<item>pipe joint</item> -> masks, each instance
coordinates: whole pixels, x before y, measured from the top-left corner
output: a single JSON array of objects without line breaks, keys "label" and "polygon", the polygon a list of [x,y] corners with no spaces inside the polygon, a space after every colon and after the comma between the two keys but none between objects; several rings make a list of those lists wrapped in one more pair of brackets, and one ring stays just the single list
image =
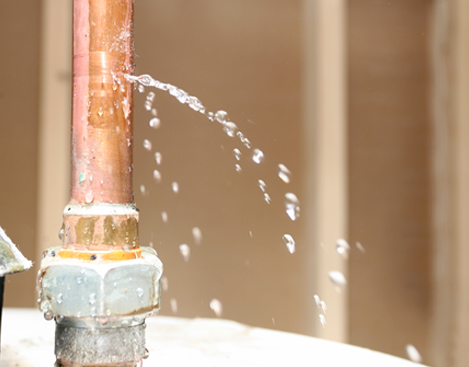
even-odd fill
[{"label": "pipe joint", "polygon": [[[78,321],[89,318],[106,323],[117,318],[140,315],[144,317],[159,310],[160,298],[160,279],[163,271],[161,262],[158,258],[154,250],[148,247],[141,248],[140,257],[132,260],[118,261],[100,260],[102,261],[72,258],[65,258],[61,255],[61,247],[49,249],[42,261],[38,281],[39,298],[40,308],[47,318],[55,317],[60,320],[64,317]],[[129,320],[121,319],[126,324]]]},{"label": "pipe joint", "polygon": [[[132,204],[112,204],[100,203],[102,204],[80,205],[66,205],[63,215],[64,221],[61,233],[64,249],[68,250],[68,257],[76,256],[82,258],[83,251],[87,252],[115,250],[113,252],[127,252],[138,249],[139,245],[138,240],[138,209]],[[121,258],[115,257],[115,261]],[[65,255],[64,251],[61,255]],[[131,256],[126,258],[134,258]]]}]

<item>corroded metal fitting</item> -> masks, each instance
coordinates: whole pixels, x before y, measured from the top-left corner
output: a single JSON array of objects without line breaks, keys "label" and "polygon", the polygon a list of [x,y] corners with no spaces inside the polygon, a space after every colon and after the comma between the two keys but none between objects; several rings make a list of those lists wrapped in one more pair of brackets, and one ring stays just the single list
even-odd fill
[{"label": "corroded metal fitting", "polygon": [[100,204],[81,205],[77,204],[73,205],[67,205],[64,210],[63,215],[64,222],[61,230],[63,237],[63,248],[77,252],[81,251],[120,250],[127,251],[131,249],[135,249],[139,247],[138,238],[138,209],[132,204],[118,204],[98,203]]},{"label": "corroded metal fitting", "polygon": [[139,325],[123,327],[107,327],[87,328],[58,324],[56,328],[55,347],[55,351],[58,363],[55,365],[64,366],[97,366],[101,365],[110,366],[134,366],[140,361],[148,355],[148,353],[145,348],[145,323]]},{"label": "corroded metal fitting", "polygon": [[138,211],[133,204],[112,204],[100,203],[96,204],[66,206],[64,212],[64,224],[61,230],[63,246],[48,249],[44,254],[37,282],[39,297],[38,301],[40,309],[47,320],[56,319],[56,342],[55,349],[57,360],[56,366],[132,366],[146,356],[145,345],[145,318],[160,311],[160,280],[163,269],[161,262],[152,248],[138,246]]},{"label": "corroded metal fitting", "polygon": [[39,296],[40,308],[49,318],[53,315],[61,317],[84,318],[100,318],[105,319],[133,315],[145,315],[159,310],[160,288],[159,282],[162,272],[162,265],[153,249],[146,247],[141,249],[140,257],[131,260],[119,261],[97,260],[93,261],[87,260],[64,258],[60,256],[61,248],[53,248],[48,250],[41,264],[41,269],[38,283],[40,292]]}]

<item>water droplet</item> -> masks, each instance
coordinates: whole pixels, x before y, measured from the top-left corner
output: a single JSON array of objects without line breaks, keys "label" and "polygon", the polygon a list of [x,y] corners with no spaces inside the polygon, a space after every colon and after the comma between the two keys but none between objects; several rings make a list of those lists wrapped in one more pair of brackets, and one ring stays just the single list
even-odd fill
[{"label": "water droplet", "polygon": [[93,200],[93,192],[90,190],[89,190],[86,195],[85,198],[85,202],[88,204],[92,202]]},{"label": "water droplet", "polygon": [[188,262],[190,255],[190,249],[188,245],[186,244],[181,244],[179,247],[180,252],[183,257],[185,262]]},{"label": "water droplet", "polygon": [[64,239],[64,235],[65,231],[64,228],[62,228],[59,230],[58,237],[60,241],[63,241]]},{"label": "water droplet", "polygon": [[143,196],[146,192],[146,190],[145,185],[141,184],[143,185],[140,185],[140,191]]},{"label": "water droplet", "polygon": [[166,91],[169,90],[170,86],[171,86],[170,84],[162,83],[159,82],[157,86],[158,89]]},{"label": "water droplet", "polygon": [[146,102],[145,100],[144,106],[147,111],[150,111],[152,108],[152,102],[148,100]]},{"label": "water droplet", "polygon": [[326,324],[326,319],[324,315],[320,314],[319,317],[320,323],[321,323],[324,328]]},{"label": "water droplet", "polygon": [[338,239],[336,242],[336,250],[338,254],[339,254],[346,259],[348,258],[350,247],[346,240],[344,239]]},{"label": "water droplet", "polygon": [[145,90],[144,86],[143,85],[139,85],[138,87],[138,91],[139,93],[143,93]]},{"label": "water droplet", "polygon": [[258,184],[260,189],[261,189],[262,192],[265,192],[266,190],[266,185],[264,181],[262,180],[258,180]]},{"label": "water droplet", "polygon": [[238,128],[236,124],[232,122],[226,122],[223,127],[224,132],[230,137],[235,137],[236,133],[238,130]]},{"label": "water droplet", "polygon": [[153,129],[157,129],[159,128],[161,123],[159,118],[155,117],[153,118],[149,121],[149,126],[153,128]]},{"label": "water droplet", "polygon": [[151,91],[152,92],[149,92],[146,98],[147,101],[153,102],[155,97],[155,93]]},{"label": "water droplet", "polygon": [[137,288],[136,291],[137,295],[139,298],[143,297],[144,293],[143,289],[141,288]]},{"label": "water droplet", "polygon": [[48,311],[44,313],[44,319],[48,321],[52,320],[54,316],[52,312],[50,311]]},{"label": "water droplet", "polygon": [[77,277],[76,281],[77,279],[77,284],[81,284],[83,280],[81,277]]},{"label": "water droplet", "polygon": [[113,81],[112,88],[115,92],[118,88],[118,85],[114,82],[116,81]]},{"label": "water droplet", "polygon": [[269,194],[268,193],[264,193],[264,199],[268,205],[269,204],[271,203],[271,198]]},{"label": "water droplet", "polygon": [[325,315],[327,311],[327,307],[325,302],[324,301],[320,301],[320,307],[322,310]]},{"label": "water droplet", "polygon": [[49,301],[48,300],[44,300],[40,303],[40,307],[39,307],[42,312],[46,312],[50,311],[51,306]]},{"label": "water droplet", "polygon": [[238,131],[236,135],[237,135],[241,142],[246,148],[250,149],[251,147],[251,143],[244,135],[241,131]]},{"label": "water droplet", "polygon": [[208,112],[207,114],[207,118],[211,121],[213,122],[215,118],[214,117],[214,113],[212,112]]},{"label": "water droplet", "polygon": [[190,96],[188,100],[189,107],[195,111],[197,112],[204,113],[205,113],[205,108],[199,99],[193,96]]},{"label": "water droplet", "polygon": [[293,254],[295,251],[295,242],[292,236],[288,234],[284,234],[283,237],[282,237],[290,253]]},{"label": "water droplet", "polygon": [[176,314],[178,311],[178,307],[177,300],[173,298],[171,299],[170,300],[170,306],[173,313]]},{"label": "water droplet", "polygon": [[339,271],[330,271],[328,275],[331,282],[335,285],[337,290],[340,291],[344,289],[347,283],[347,282],[344,275]]},{"label": "water droplet", "polygon": [[90,294],[89,298],[89,302],[92,306],[93,305],[96,303],[96,295],[97,294],[93,293],[91,294]]},{"label": "water droplet", "polygon": [[58,304],[62,304],[63,302],[63,297],[62,293],[59,293],[56,298],[57,305]]},{"label": "water droplet", "polygon": [[220,110],[215,113],[215,120],[222,124],[225,124],[228,120],[229,122],[229,117],[227,112],[222,110]]},{"label": "water droplet", "polygon": [[260,164],[264,159],[264,154],[261,150],[257,149],[254,149],[252,158],[255,163]]},{"label": "water droplet", "polygon": [[292,221],[296,220],[300,215],[300,204],[298,199],[295,194],[291,193],[287,193],[286,195],[285,193],[285,202],[286,212],[289,217]]},{"label": "water droplet", "polygon": [[124,113],[125,117],[128,117],[129,113],[130,114],[132,106],[131,105],[126,98],[123,98],[122,105],[122,109]]},{"label": "water droplet", "polygon": [[148,151],[150,151],[152,148],[152,144],[148,139],[144,139],[143,144],[144,149]]},{"label": "water droplet", "polygon": [[142,358],[143,359],[147,359],[149,356],[149,352],[147,348],[145,348],[145,352]]},{"label": "water droplet", "polygon": [[320,307],[320,302],[321,302],[320,298],[316,293],[313,297],[316,304],[319,309]]},{"label": "water droplet", "polygon": [[177,98],[180,103],[186,103],[188,96],[188,94],[184,91],[176,87],[171,85],[169,88],[169,93],[176,98]]},{"label": "water droplet", "polygon": [[235,148],[233,151],[233,156],[234,154],[235,159],[239,161],[241,158],[242,153],[241,152],[239,149]]},{"label": "water droplet", "polygon": [[157,115],[157,111],[154,107],[153,109],[152,107],[151,114],[156,117]]},{"label": "water droplet", "polygon": [[253,234],[252,231],[249,231],[249,234],[251,238],[253,238]]},{"label": "water droplet", "polygon": [[361,243],[360,242],[356,242],[356,247],[363,253],[365,253],[365,249]]},{"label": "water droplet", "polygon": [[249,149],[251,148],[251,143],[249,139],[247,138],[243,138],[242,141],[241,141],[244,146]]},{"label": "water droplet", "polygon": [[291,177],[291,173],[288,168],[284,165],[283,164],[279,164],[278,166],[279,172],[278,170],[278,175],[281,180],[286,183],[290,183]]},{"label": "water droplet", "polygon": [[102,107],[100,107],[97,113],[99,117],[103,116],[103,111]]},{"label": "water droplet", "polygon": [[408,356],[409,359],[413,362],[418,363],[422,363],[422,357],[417,349],[414,345],[410,344],[406,345],[406,352]]},{"label": "water droplet", "polygon": [[212,299],[210,302],[210,307],[217,317],[221,317],[223,310],[222,303],[217,299]]},{"label": "water droplet", "polygon": [[155,155],[155,160],[157,165],[161,165],[162,161],[162,154],[160,152],[156,152]]},{"label": "water droplet", "polygon": [[179,191],[179,186],[177,182],[173,182],[172,184],[172,188],[173,192],[177,194]]},{"label": "water droplet", "polygon": [[169,284],[168,280],[166,276],[163,276],[161,279],[161,286],[162,290],[166,292],[168,290]]},{"label": "water droplet", "polygon": [[196,245],[200,245],[201,243],[202,237],[202,233],[199,227],[195,227],[193,228],[192,229],[192,233],[194,240],[194,241]]},{"label": "water droplet", "polygon": [[142,84],[144,86],[150,86],[152,85],[154,81],[153,78],[149,75],[145,74],[137,77],[138,82]]},{"label": "water droplet", "polygon": [[242,171],[242,169],[240,165],[239,164],[235,164],[235,168],[236,172],[241,173]]},{"label": "water droplet", "polygon": [[165,224],[166,222],[167,224],[168,218],[167,212],[163,211],[161,214],[162,220]]},{"label": "water droplet", "polygon": [[64,316],[60,315],[55,315],[55,321],[58,323],[62,322],[64,318]]},{"label": "water droplet", "polygon": [[158,183],[160,183],[162,179],[161,173],[157,170],[154,170],[153,172],[153,176],[154,180]]}]

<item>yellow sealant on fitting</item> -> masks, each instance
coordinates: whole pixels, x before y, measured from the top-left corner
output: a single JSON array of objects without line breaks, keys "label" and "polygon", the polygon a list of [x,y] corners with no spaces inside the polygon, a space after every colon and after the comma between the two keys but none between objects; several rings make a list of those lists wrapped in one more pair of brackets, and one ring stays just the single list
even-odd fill
[{"label": "yellow sealant on fitting", "polygon": [[141,258],[142,248],[139,248],[126,251],[127,250],[116,249],[109,251],[83,251],[67,249],[62,248],[57,255],[62,258],[67,259],[77,259],[83,261],[95,262],[112,261],[122,261],[136,259]]}]

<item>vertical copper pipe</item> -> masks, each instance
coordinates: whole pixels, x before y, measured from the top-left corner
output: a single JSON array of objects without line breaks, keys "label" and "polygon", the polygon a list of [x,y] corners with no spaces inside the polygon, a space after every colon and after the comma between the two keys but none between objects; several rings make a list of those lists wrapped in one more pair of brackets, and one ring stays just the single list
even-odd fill
[{"label": "vertical copper pipe", "polygon": [[133,0],[74,0],[73,51],[73,82],[71,204],[112,203],[133,203],[132,179],[133,131],[133,87],[122,75],[134,73]]}]

